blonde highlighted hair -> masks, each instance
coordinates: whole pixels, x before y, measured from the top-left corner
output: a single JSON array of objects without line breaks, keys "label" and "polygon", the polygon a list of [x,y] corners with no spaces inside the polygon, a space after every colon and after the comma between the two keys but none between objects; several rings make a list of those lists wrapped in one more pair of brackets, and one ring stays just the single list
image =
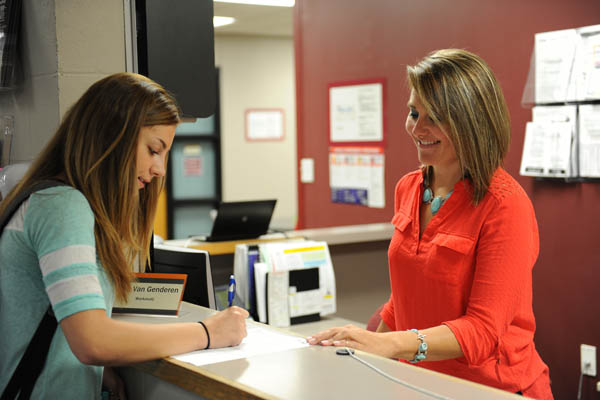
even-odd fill
[{"label": "blonde highlighted hair", "polygon": [[[463,175],[469,177],[473,185],[473,203],[478,204],[486,193],[494,173],[502,164],[509,147],[511,130],[509,114],[502,91],[490,67],[478,56],[465,50],[457,49],[445,49],[432,52],[415,65],[407,67],[408,82],[419,98],[428,114],[447,135],[453,144]],[[424,167],[424,174],[428,178],[429,169]]]},{"label": "blonde highlighted hair", "polygon": [[180,113],[175,99],[160,85],[141,75],[129,73],[119,73],[107,77],[93,84],[67,112],[55,134],[36,159],[22,180],[0,205],[0,213],[17,194],[38,182],[51,179],[61,180],[83,193],[90,205],[95,217],[94,231],[98,258],[114,286],[116,297],[125,301],[131,288],[131,282],[134,277],[132,267],[136,257],[142,253],[141,265],[147,260],[158,198],[163,186],[163,178],[155,178],[142,190],[138,191],[136,165],[137,146],[140,129],[145,126],[179,124]]}]

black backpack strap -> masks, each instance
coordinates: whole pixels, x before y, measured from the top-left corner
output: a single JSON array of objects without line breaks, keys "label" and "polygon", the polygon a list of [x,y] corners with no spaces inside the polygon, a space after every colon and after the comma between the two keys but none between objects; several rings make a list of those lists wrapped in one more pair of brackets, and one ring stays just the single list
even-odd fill
[{"label": "black backpack strap", "polygon": [[21,360],[2,395],[1,400],[9,400],[16,399],[19,393],[18,399],[29,399],[33,390],[35,384],[44,367],[52,340],[57,327],[57,321],[52,311],[51,306],[49,306]]},{"label": "black backpack strap", "polygon": [[[8,400],[17,399],[29,399],[33,390],[36,381],[44,367],[52,340],[57,326],[57,321],[53,313],[50,304],[26,350],[3,393],[0,400]],[[23,191],[10,203],[5,212],[0,218],[0,235],[5,227],[22,203],[33,193],[37,191],[52,187],[65,185],[65,183],[58,181],[43,181]]]}]

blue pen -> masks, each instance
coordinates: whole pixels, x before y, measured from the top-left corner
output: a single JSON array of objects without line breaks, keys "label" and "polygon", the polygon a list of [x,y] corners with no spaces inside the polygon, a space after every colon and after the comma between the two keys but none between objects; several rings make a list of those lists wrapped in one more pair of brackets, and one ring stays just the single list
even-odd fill
[{"label": "blue pen", "polygon": [[228,293],[228,304],[230,308],[233,304],[233,302],[235,295],[236,287],[236,283],[234,275],[230,275]]}]

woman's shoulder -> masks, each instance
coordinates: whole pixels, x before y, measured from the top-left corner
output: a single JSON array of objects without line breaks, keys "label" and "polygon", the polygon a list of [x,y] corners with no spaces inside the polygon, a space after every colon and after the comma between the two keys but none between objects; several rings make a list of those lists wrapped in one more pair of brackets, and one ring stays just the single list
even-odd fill
[{"label": "woman's shoulder", "polygon": [[494,174],[488,188],[488,193],[499,201],[501,201],[508,197],[517,196],[521,197],[522,196],[527,197],[527,195],[522,187],[507,171],[502,168],[498,168]]},{"label": "woman's shoulder", "polygon": [[88,215],[93,215],[90,205],[85,196],[78,190],[70,186],[64,185],[44,189],[36,192],[31,195],[29,199],[28,214],[34,213],[40,215],[62,215],[66,214],[83,216]]},{"label": "woman's shoulder", "polygon": [[78,190],[68,186],[61,186],[41,190],[34,193],[29,197],[27,204],[23,204],[24,213],[22,219],[24,233],[33,248],[41,255],[47,254],[58,249],[74,243],[92,246],[94,245],[94,229],[95,219],[91,207],[83,194]]},{"label": "woman's shoulder", "polygon": [[35,198],[43,200],[43,202],[56,202],[83,203],[88,204],[87,200],[81,191],[68,185],[59,185],[37,191],[31,195],[31,198]]},{"label": "woman's shoulder", "polygon": [[494,207],[503,206],[513,210],[516,206],[517,207],[529,210],[528,212],[533,210],[533,206],[529,197],[522,186],[507,171],[502,168],[498,168],[494,174],[490,183],[486,196],[489,198],[490,204],[494,204]]},{"label": "woman's shoulder", "polygon": [[395,213],[397,213],[399,209],[403,208],[407,210],[411,210],[411,205],[414,201],[414,197],[418,194],[414,187],[420,186],[423,180],[422,171],[419,169],[405,174],[397,183],[395,188],[394,209]]},{"label": "woman's shoulder", "polygon": [[404,188],[411,187],[417,184],[421,184],[423,180],[423,174],[421,169],[417,169],[406,174],[401,178],[398,181],[396,185],[396,191],[400,190]]}]

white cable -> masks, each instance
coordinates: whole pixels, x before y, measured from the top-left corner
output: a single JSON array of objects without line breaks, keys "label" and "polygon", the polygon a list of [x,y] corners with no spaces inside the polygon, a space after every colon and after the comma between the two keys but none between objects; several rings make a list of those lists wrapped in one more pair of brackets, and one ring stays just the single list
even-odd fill
[{"label": "white cable", "polygon": [[353,354],[353,350],[346,347],[345,349],[350,356],[373,370],[386,378],[390,379],[394,382],[413,390],[436,399],[443,400],[451,400],[451,398],[435,393],[404,381],[394,377],[388,374],[366,361]]}]

